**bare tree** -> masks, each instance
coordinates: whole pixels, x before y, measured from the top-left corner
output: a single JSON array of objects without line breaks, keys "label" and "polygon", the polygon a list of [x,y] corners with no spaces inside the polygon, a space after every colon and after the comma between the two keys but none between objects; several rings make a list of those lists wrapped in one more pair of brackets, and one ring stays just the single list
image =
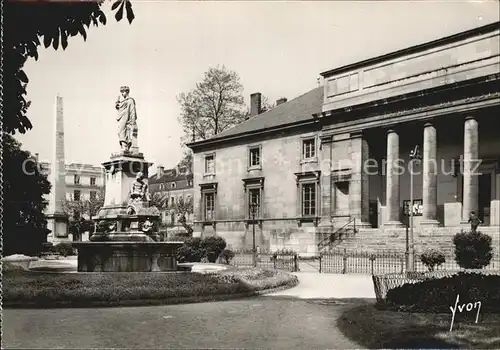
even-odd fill
[{"label": "bare tree", "polygon": [[151,196],[149,204],[150,207],[155,207],[160,211],[166,208],[168,204],[169,195],[168,192],[164,194],[160,192],[154,192]]},{"label": "bare tree", "polygon": [[193,230],[192,226],[188,224],[186,218],[188,215],[193,213],[193,202],[191,197],[188,199],[184,199],[184,197],[180,197],[174,204],[173,209],[175,213],[179,218],[178,222],[185,228],[189,236],[192,236]]},{"label": "bare tree", "polygon": [[70,200],[64,199],[62,202],[62,206],[63,212],[69,216],[74,219],[79,219],[83,215],[87,215],[90,219],[97,214],[100,209],[104,204],[104,190],[100,190],[95,197],[91,197],[87,199],[79,200]]},{"label": "bare tree", "polygon": [[245,120],[248,113],[244,103],[244,99],[242,93],[243,89],[239,77],[236,72],[227,69],[223,66],[218,66],[215,68],[211,68],[206,72],[202,81],[196,84],[196,88],[188,93],[181,93],[177,98],[181,108],[181,113],[179,120],[183,127],[184,133],[183,142],[189,142],[202,139],[206,139],[215,135]]},{"label": "bare tree", "polygon": [[178,165],[180,167],[185,167],[187,170],[188,168],[190,172],[192,172],[193,166],[193,155],[191,150],[187,148],[187,149],[184,150],[183,158],[181,160]]},{"label": "bare tree", "polygon": [[275,105],[274,104],[270,104],[268,99],[267,97],[263,95],[261,99],[261,109],[260,113],[263,113],[268,111],[275,107]]}]

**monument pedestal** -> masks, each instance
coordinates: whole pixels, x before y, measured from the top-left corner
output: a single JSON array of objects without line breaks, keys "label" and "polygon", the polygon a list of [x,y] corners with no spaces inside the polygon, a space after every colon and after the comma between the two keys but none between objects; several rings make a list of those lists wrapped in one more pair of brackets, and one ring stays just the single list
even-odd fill
[{"label": "monument pedestal", "polygon": [[[80,242],[72,244],[78,251],[78,271],[87,272],[143,272],[176,271],[176,251],[184,243],[180,242],[160,242],[159,230],[160,218],[160,211],[155,207],[150,207],[148,201],[141,197],[143,193],[136,192],[136,188],[142,188],[141,183],[147,183],[148,169],[152,164],[146,161],[141,153],[126,153],[113,154],[109,161],[102,163],[106,171],[106,188],[104,205],[93,218],[96,223],[95,231],[90,238],[90,242]],[[139,171],[144,175],[143,179],[135,179]],[[135,189],[130,201],[131,188]]]},{"label": "monument pedestal", "polygon": [[144,181],[147,185],[148,174],[148,170],[152,163],[146,161],[142,153],[133,153],[123,152],[121,153],[113,154],[109,161],[102,163],[105,169],[106,174],[105,183],[105,198],[104,207],[108,206],[127,205],[130,189],[136,178],[136,175],[141,171],[144,175]]},{"label": "monument pedestal", "polygon": [[47,236],[47,241],[52,243],[67,242],[69,239],[69,235],[68,228],[69,224],[68,221],[69,219],[67,215],[63,213],[57,213],[53,214],[46,214],[47,222],[47,228],[52,232]]}]

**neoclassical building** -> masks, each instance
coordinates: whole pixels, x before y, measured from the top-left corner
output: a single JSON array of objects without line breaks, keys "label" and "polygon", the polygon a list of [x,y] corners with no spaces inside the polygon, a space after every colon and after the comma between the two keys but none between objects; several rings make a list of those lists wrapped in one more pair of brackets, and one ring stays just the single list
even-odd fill
[{"label": "neoclassical building", "polygon": [[[154,195],[157,194],[165,199],[165,208],[161,210],[162,220],[163,223],[169,225],[180,225],[178,222],[178,217],[173,209],[174,205],[182,199],[186,203],[191,202],[193,197],[193,175],[190,169],[178,165],[174,168],[170,169],[166,169],[160,165],[157,168],[156,174],[150,176],[148,180],[150,194]],[[186,218],[187,222],[191,223],[193,220],[193,214],[188,214]]]},{"label": "neoclassical building", "polygon": [[[348,223],[355,223],[361,233],[370,237],[388,237],[384,232],[403,232],[408,222],[408,210],[413,209],[415,230],[422,235],[422,242],[432,243],[431,235],[443,237],[467,225],[469,213],[474,210],[483,220],[486,231],[492,233],[500,231],[500,124],[498,120],[500,109],[500,21],[485,26],[321,73],[323,85],[287,102],[281,103],[269,111],[259,114],[260,94],[251,95],[252,117],[247,121],[209,139],[189,144],[194,153],[194,176],[195,232],[202,235],[222,235],[233,248],[251,247],[252,225],[256,223],[258,246],[274,249],[290,247],[304,254],[315,254],[318,242],[327,234]],[[250,203],[257,203],[256,221],[252,220]],[[410,155],[416,148],[421,157],[412,162]],[[410,206],[411,184],[414,202]]]}]

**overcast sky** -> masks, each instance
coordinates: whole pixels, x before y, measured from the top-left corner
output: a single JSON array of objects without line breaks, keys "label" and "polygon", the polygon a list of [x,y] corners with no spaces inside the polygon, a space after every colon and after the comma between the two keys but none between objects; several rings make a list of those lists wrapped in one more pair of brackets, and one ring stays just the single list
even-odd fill
[{"label": "overcast sky", "polygon": [[139,148],[154,165],[174,166],[181,156],[178,95],[193,88],[210,66],[223,65],[239,74],[247,104],[251,93],[260,91],[272,102],[283,96],[291,99],[317,86],[317,75],[323,71],[490,23],[499,20],[499,1],[433,1],[311,2],[181,2],[132,0],[136,18],[130,26],[126,20],[117,23],[110,11],[111,1],[103,7],[109,21],[106,26],[89,28],[87,40],[72,36],[66,51],[40,48],[38,61],[30,60],[25,68],[29,78],[28,97],[32,102],[28,113],[35,128],[18,138],[26,149],[39,154],[41,159],[50,161],[52,150],[53,120],[55,96],[59,93],[64,99],[66,161],[98,165],[118,150],[114,105],[121,85],[128,85],[137,104],[139,132]]}]

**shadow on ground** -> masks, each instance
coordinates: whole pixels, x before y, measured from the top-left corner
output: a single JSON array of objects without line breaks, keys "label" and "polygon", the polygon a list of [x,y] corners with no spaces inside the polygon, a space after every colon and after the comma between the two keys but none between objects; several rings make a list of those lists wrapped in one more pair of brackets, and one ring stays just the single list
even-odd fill
[{"label": "shadow on ground", "polygon": [[358,305],[346,308],[337,321],[337,326],[342,333],[351,340],[367,348],[413,348],[428,349],[433,348],[448,349],[453,348],[496,349],[500,348],[500,314],[487,314],[481,315],[478,323],[474,324],[474,319],[468,318],[456,319],[452,332],[449,331],[451,319],[451,314],[429,314],[401,312],[378,310],[373,303],[369,305]]}]

